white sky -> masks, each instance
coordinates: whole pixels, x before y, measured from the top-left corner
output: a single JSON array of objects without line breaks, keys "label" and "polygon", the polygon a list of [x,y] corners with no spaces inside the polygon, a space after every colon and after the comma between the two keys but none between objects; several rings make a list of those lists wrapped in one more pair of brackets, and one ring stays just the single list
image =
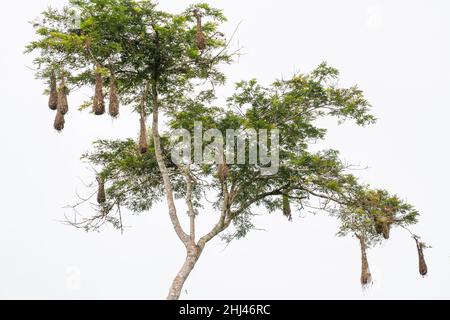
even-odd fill
[{"label": "white sky", "polygon": [[[242,20],[236,38],[247,52],[237,64],[226,69],[230,81],[223,93],[229,92],[233,82],[254,77],[267,84],[278,77],[291,75],[297,71],[309,71],[325,59],[342,72],[342,85],[359,84],[374,107],[373,111],[379,119],[376,125],[362,129],[354,125],[332,126],[325,146],[339,149],[348,162],[370,166],[368,170],[356,173],[365,181],[388,189],[416,205],[422,214],[421,223],[413,230],[434,247],[425,252],[430,274],[424,280],[418,275],[417,256],[413,241],[403,230],[394,230],[390,241],[369,252],[369,261],[375,282],[372,288],[363,292],[359,286],[360,260],[358,242],[352,238],[336,238],[337,222],[325,215],[305,215],[289,224],[280,214],[257,218],[257,226],[268,231],[257,231],[227,247],[217,240],[208,247],[186,285],[185,299],[290,299],[338,298],[369,299],[414,298],[435,299],[450,298],[450,260],[449,233],[450,217],[445,200],[448,196],[450,176],[448,165],[449,106],[448,89],[450,85],[449,1],[332,1],[246,1],[206,1],[224,10],[229,19],[224,29],[229,35]],[[124,110],[120,120],[113,123],[107,116],[101,119],[75,111],[75,105],[90,92],[77,92],[70,100],[72,107],[64,134],[56,134],[52,128],[53,114],[48,109],[43,84],[34,80],[30,57],[22,54],[24,46],[33,39],[33,30],[27,22],[35,17],[49,4],[59,6],[66,1],[17,1],[5,1],[0,13],[1,51],[1,99],[3,110],[0,120],[1,153],[0,164],[0,212],[0,298],[79,299],[165,299],[170,284],[184,258],[184,250],[173,232],[164,205],[159,205],[149,214],[124,216],[126,225],[131,226],[123,236],[112,230],[90,234],[62,225],[64,206],[76,200],[75,191],[84,191],[81,179],[88,177],[89,171],[79,160],[80,154],[89,149],[92,141],[101,138],[133,137],[137,136],[136,117]],[[177,12],[193,1],[161,1],[162,8]],[[200,218],[212,222],[216,213],[206,211]]]}]

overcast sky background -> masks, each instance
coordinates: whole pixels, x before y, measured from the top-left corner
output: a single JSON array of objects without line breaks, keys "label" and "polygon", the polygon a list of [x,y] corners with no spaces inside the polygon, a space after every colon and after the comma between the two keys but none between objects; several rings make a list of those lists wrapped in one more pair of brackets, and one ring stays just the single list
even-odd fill
[{"label": "overcast sky background", "polygon": [[[233,82],[254,77],[266,83],[298,71],[308,72],[324,60],[341,71],[341,85],[358,84],[365,92],[379,121],[366,129],[352,124],[331,127],[324,146],[341,150],[344,160],[370,167],[355,174],[376,187],[384,187],[413,203],[422,214],[420,223],[413,230],[434,248],[425,251],[430,274],[425,279],[419,275],[416,249],[413,241],[404,230],[395,229],[389,241],[369,252],[369,261],[374,280],[373,288],[362,291],[359,283],[360,269],[360,250],[355,238],[337,238],[338,223],[328,216],[303,214],[290,224],[281,214],[260,216],[256,222],[258,227],[268,231],[254,231],[245,239],[233,243],[228,247],[216,240],[209,246],[186,284],[183,299],[393,299],[450,299],[450,216],[447,203],[450,191],[449,150],[450,26],[448,1],[363,1],[359,0],[271,1],[206,1],[224,10],[229,19],[223,30],[229,35],[242,20],[233,46],[243,45],[245,54],[236,65],[225,68],[230,81],[221,94],[231,93]],[[125,215],[125,224],[130,227],[124,235],[110,229],[90,234],[62,225],[66,205],[76,201],[75,191],[86,192],[80,179],[88,179],[91,173],[79,160],[81,154],[89,149],[92,141],[101,138],[137,137],[137,117],[122,109],[121,119],[113,122],[109,117],[96,118],[88,113],[77,112],[75,106],[90,95],[89,91],[76,92],[70,99],[71,108],[64,133],[56,134],[52,127],[54,114],[48,110],[43,84],[34,78],[30,56],[23,56],[23,47],[35,37],[28,22],[49,5],[60,6],[66,1],[16,1],[4,2],[0,14],[1,50],[1,96],[0,135],[2,145],[0,163],[0,299],[165,299],[170,283],[184,260],[184,249],[172,230],[165,205],[158,205],[150,213],[139,216]],[[161,7],[172,12],[179,12],[194,1],[161,1]],[[207,212],[199,218],[206,222],[214,221],[214,212]]]}]

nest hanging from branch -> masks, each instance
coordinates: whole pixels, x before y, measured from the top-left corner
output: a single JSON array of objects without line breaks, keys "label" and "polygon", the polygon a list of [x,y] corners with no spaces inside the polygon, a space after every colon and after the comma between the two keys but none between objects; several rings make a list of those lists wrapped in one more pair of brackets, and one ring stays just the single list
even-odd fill
[{"label": "nest hanging from branch", "polygon": [[49,100],[48,105],[51,110],[57,110],[58,104],[58,100],[57,83],[56,76],[54,71],[52,71],[50,77],[50,89]]},{"label": "nest hanging from branch", "polygon": [[105,112],[105,108],[103,92],[103,80],[102,75],[100,70],[100,66],[97,66],[95,72],[95,93],[93,101],[93,111],[95,115],[103,115]]},{"label": "nest hanging from branch", "polygon": [[283,197],[283,213],[285,217],[287,217],[289,221],[292,221],[292,214],[289,197],[288,195],[284,194]]},{"label": "nest hanging from branch", "polygon": [[390,218],[383,216],[380,217],[376,217],[375,220],[375,228],[377,233],[381,235],[383,235],[384,239],[389,239],[390,235],[390,231],[392,223]]},{"label": "nest hanging from branch", "polygon": [[139,150],[141,154],[145,154],[148,150],[148,143],[147,128],[146,123],[145,102],[145,98],[142,99],[140,114],[140,127],[139,146]]},{"label": "nest hanging from branch", "polygon": [[200,51],[204,51],[206,47],[206,41],[205,36],[203,30],[202,22],[202,18],[200,13],[199,10],[195,9],[193,12],[197,22],[196,33],[196,40],[197,46]]},{"label": "nest hanging from branch", "polygon": [[61,82],[58,90],[57,97],[57,111],[63,115],[67,114],[69,110],[67,95],[67,88],[65,84],[65,78],[63,74],[61,76]]},{"label": "nest hanging from branch", "polygon": [[117,92],[117,80],[113,71],[111,71],[110,83],[109,100],[109,113],[111,117],[116,118],[119,116],[119,100]]},{"label": "nest hanging from branch", "polygon": [[139,146],[139,150],[141,154],[145,154],[148,150],[148,141],[146,123],[145,118],[141,117],[140,122],[140,129]]},{"label": "nest hanging from branch", "polygon": [[221,183],[225,182],[227,180],[229,172],[229,168],[227,164],[223,163],[222,163],[218,165],[218,177]]},{"label": "nest hanging from branch", "polygon": [[414,237],[415,243],[416,241],[416,246],[418,251],[419,263],[419,273],[423,276],[427,275],[428,271],[424,256],[423,249],[425,247],[424,243],[420,242],[418,238],[419,237]]},{"label": "nest hanging from branch", "polygon": [[65,123],[65,119],[64,114],[63,114],[58,110],[56,113],[55,119],[54,122],[54,129],[60,132],[61,131],[64,129]]},{"label": "nest hanging from branch", "polygon": [[97,200],[98,204],[104,204],[106,201],[105,182],[104,179],[100,176],[97,176],[98,187]]},{"label": "nest hanging from branch", "polygon": [[372,278],[369,267],[366,251],[366,247],[365,240],[363,236],[356,235],[360,242],[361,254],[361,274],[360,281],[362,286],[364,287],[369,286],[372,282]]}]

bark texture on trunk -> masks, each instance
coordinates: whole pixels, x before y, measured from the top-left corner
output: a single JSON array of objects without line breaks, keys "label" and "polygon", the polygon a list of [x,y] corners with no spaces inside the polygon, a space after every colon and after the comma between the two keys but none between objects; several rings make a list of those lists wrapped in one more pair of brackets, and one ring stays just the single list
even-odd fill
[{"label": "bark texture on trunk", "polygon": [[198,247],[194,247],[189,249],[184,263],[182,267],[174,279],[168,295],[167,300],[179,300],[184,285],[187,279],[194,268],[199,259],[200,255],[200,251]]}]

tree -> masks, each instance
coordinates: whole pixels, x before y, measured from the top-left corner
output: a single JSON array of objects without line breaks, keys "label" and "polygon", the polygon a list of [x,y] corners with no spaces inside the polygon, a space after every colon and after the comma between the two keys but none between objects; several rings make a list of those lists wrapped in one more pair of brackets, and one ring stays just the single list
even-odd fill
[{"label": "tree", "polygon": [[[256,208],[263,207],[269,212],[282,212],[290,221],[294,212],[309,208],[328,213],[341,221],[340,236],[355,235],[360,242],[362,263],[361,284],[368,285],[371,281],[366,249],[389,238],[390,229],[395,226],[404,228],[417,223],[418,213],[413,206],[384,190],[373,190],[349,172],[350,167],[340,160],[337,150],[310,151],[308,147],[326,136],[326,129],[316,126],[316,120],[325,117],[335,117],[339,122],[351,120],[362,126],[374,123],[376,119],[369,113],[371,106],[357,87],[342,88],[337,85],[338,71],[324,63],[308,74],[297,74],[288,80],[275,80],[268,88],[253,80],[236,83],[235,93],[221,105],[213,88],[225,84],[225,76],[220,70],[221,64],[230,63],[237,52],[229,52],[229,42],[219,30],[220,24],[226,20],[221,11],[204,4],[193,5],[180,14],[161,12],[152,1],[112,0],[71,0],[62,10],[48,9],[33,24],[39,38],[27,46],[27,53],[36,52],[37,77],[49,81],[49,107],[56,112],[55,129],[62,132],[68,108],[67,97],[73,87],[94,87],[94,97],[81,106],[81,110],[92,108],[93,115],[102,116],[106,111],[104,98],[109,97],[109,114],[114,117],[119,116],[119,103],[133,108],[140,116],[140,141],[131,139],[120,141],[101,140],[94,142],[94,149],[81,157],[97,168],[97,211],[91,217],[71,223],[86,230],[97,230],[107,224],[122,229],[122,208],[138,213],[149,211],[155,203],[165,199],[169,216],[176,234],[186,249],[186,258],[169,291],[168,299],[178,299],[184,284],[209,242],[219,236],[226,241],[242,238],[254,228],[252,221]],[[216,195],[213,205],[219,216],[217,222],[207,234],[198,236],[195,224],[205,204],[203,200],[206,193]],[[177,201],[182,199],[186,202],[190,228],[186,231],[181,227]],[[419,253],[420,273],[424,276],[427,272],[422,250],[427,246],[413,235]],[[241,157],[244,150],[252,150],[269,161]],[[160,120],[163,116],[168,122],[167,129],[160,133]],[[272,140],[267,144],[260,144],[267,136],[270,131]],[[148,133],[147,126],[150,114],[153,120]],[[215,161],[201,161],[204,155]],[[227,135],[226,151],[222,148]],[[236,134],[228,140],[228,132]]]}]

